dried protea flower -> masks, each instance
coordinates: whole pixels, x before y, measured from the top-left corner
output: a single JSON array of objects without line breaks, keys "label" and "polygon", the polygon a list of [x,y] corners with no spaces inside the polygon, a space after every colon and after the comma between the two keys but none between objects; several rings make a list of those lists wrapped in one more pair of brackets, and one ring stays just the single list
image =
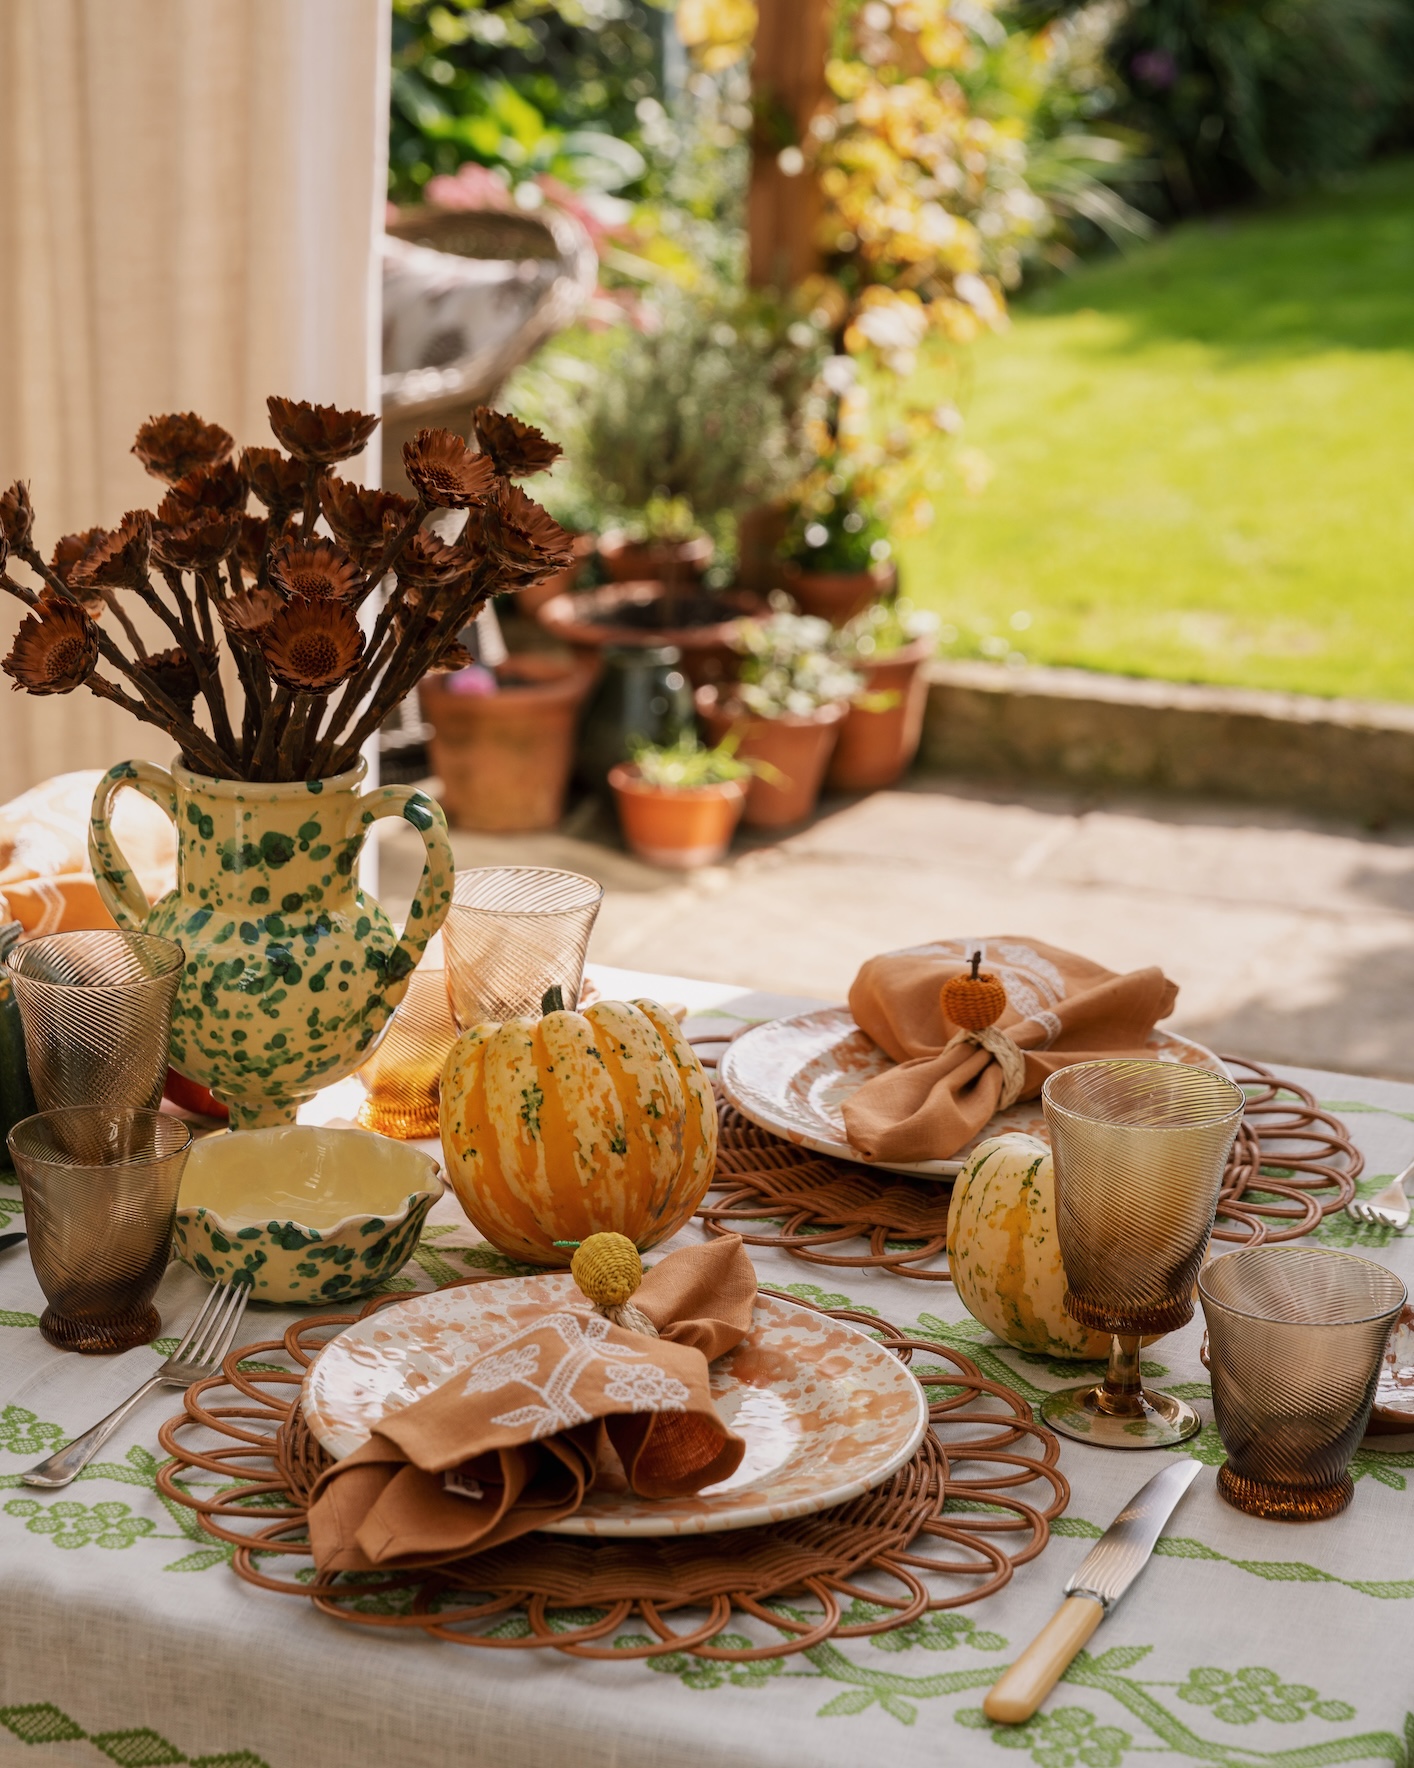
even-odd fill
[{"label": "dried protea flower", "polygon": [[[186,650],[181,647],[173,647],[165,651],[144,657],[139,667],[152,679],[161,692],[188,717],[192,716],[200,684],[196,668]],[[220,665],[216,651],[206,650],[203,660],[208,670],[213,671]]]},{"label": "dried protea flower", "polygon": [[108,531],[99,526],[87,530],[62,536],[55,546],[51,555],[50,566],[53,573],[65,583],[71,583],[73,570],[99,542],[108,538]]},{"label": "dried protea flower", "polygon": [[282,686],[294,692],[326,694],[348,679],[362,658],[365,639],[354,612],[345,603],[334,601],[298,601],[285,604],[259,633],[260,648],[272,677]]},{"label": "dried protea flower", "polygon": [[220,426],[207,423],[195,413],[187,412],[150,418],[139,430],[131,451],[153,476],[172,484],[197,469],[214,465],[229,458],[233,445],[233,437]]},{"label": "dried protea flower", "polygon": [[416,506],[409,500],[392,492],[365,488],[332,474],[326,474],[321,480],[319,488],[320,505],[325,518],[336,536],[361,563],[373,564],[384,551],[390,530],[402,526],[413,513]]},{"label": "dried protea flower", "polygon": [[376,417],[353,410],[344,411],[331,406],[318,406],[273,395],[266,400],[271,428],[277,439],[288,452],[306,463],[330,465],[359,453],[381,420]]},{"label": "dried protea flower", "polygon": [[32,529],[33,513],[27,482],[16,480],[0,497],[0,528],[10,549],[18,551],[28,543]]},{"label": "dried protea flower", "polygon": [[196,469],[175,483],[159,505],[157,515],[160,522],[170,528],[183,527],[209,514],[241,511],[245,505],[247,488],[240,471],[228,460],[210,467]]},{"label": "dried protea flower", "polygon": [[465,646],[457,640],[453,640],[429,666],[428,673],[457,671],[472,665],[475,660]]},{"label": "dried protea flower", "polygon": [[493,537],[488,535],[489,544],[508,571],[518,579],[543,575],[571,564],[574,558],[573,537],[556,522],[545,509],[516,486],[503,481],[497,487],[493,506],[499,519],[499,532]]},{"label": "dried protea flower", "polygon": [[482,406],[474,411],[474,428],[482,449],[491,459],[498,474],[509,477],[522,477],[546,470],[559,459],[563,451],[560,445],[550,440],[538,429],[523,423],[513,416]]},{"label": "dried protea flower", "polygon": [[468,508],[484,500],[495,483],[495,471],[489,455],[472,453],[461,436],[448,429],[422,429],[403,449],[404,466],[408,477],[424,502],[431,507]]},{"label": "dried protea flower", "polygon": [[199,570],[212,568],[224,558],[238,538],[241,518],[236,513],[206,515],[185,526],[170,529],[157,525],[152,532],[152,554],[162,566],[177,570]]},{"label": "dried protea flower", "polygon": [[121,587],[146,578],[152,531],[152,517],[145,509],[126,512],[118,529],[99,536],[83,559],[71,569],[71,585],[89,587]]},{"label": "dried protea flower", "polygon": [[285,515],[299,507],[303,499],[305,472],[303,464],[272,447],[247,447],[241,452],[240,469],[253,495],[275,515]]},{"label": "dried protea flower", "polygon": [[317,540],[287,540],[272,551],[269,569],[271,581],[291,599],[340,601],[357,595],[363,582],[360,572],[342,549],[330,543]]},{"label": "dried protea flower", "polygon": [[40,695],[67,693],[83,683],[95,667],[98,656],[98,628],[80,608],[55,598],[22,620],[9,655],[0,664],[18,688]]},{"label": "dried protea flower", "polygon": [[215,603],[218,616],[227,632],[233,634],[256,634],[269,623],[285,604],[276,592],[266,587],[258,586],[222,598]]},{"label": "dried protea flower", "polygon": [[466,577],[476,567],[476,560],[460,546],[448,545],[426,531],[420,529],[411,538],[399,556],[394,568],[399,582],[406,587],[434,589]]}]

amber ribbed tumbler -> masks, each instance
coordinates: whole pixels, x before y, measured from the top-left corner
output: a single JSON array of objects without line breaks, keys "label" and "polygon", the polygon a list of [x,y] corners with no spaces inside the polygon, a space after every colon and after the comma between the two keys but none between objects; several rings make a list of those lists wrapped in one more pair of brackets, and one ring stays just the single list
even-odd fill
[{"label": "amber ribbed tumbler", "polygon": [[578,1002],[589,938],[603,898],[603,888],[593,879],[567,871],[528,867],[498,867],[457,871],[452,905],[443,928],[448,995],[458,1028],[540,1013],[545,993],[557,986],[565,1007],[572,1010]]},{"label": "amber ribbed tumbler", "polygon": [[6,957],[21,1012],[32,1088],[41,1111],[84,1105],[155,1107],[161,1099],[166,1076],[172,1011],[185,960],[182,946],[163,937],[112,930],[85,930],[42,936],[19,943]]},{"label": "amber ribbed tumbler", "polygon": [[1343,1511],[1354,1493],[1348,1465],[1369,1421],[1388,1333],[1406,1302],[1405,1284],[1385,1267],[1352,1255],[1305,1245],[1283,1244],[1241,1249],[1220,1257],[1200,1273],[1198,1285],[1207,1328],[1215,1417],[1229,1459],[1218,1473],[1218,1490],[1229,1503],[1248,1514],[1284,1520],[1318,1520]]},{"label": "amber ribbed tumbler", "polygon": [[458,1034],[448,997],[441,933],[435,936],[409,980],[408,988],[373,1055],[357,1074],[366,1095],[355,1119],[361,1127],[398,1139],[436,1138],[439,1134],[440,1075]]},{"label": "amber ribbed tumbler", "polygon": [[38,1113],[13,1126],[6,1141],[20,1183],[29,1248],[36,1276],[49,1304],[39,1322],[45,1338],[61,1348],[93,1353],[120,1351],[151,1340],[162,1328],[157,1310],[150,1304],[169,1260],[178,1193],[191,1141],[191,1129],[177,1117],[145,1109],[92,1106]]},{"label": "amber ribbed tumbler", "polygon": [[1202,1421],[1184,1401],[1142,1387],[1138,1358],[1140,1338],[1172,1331],[1192,1318],[1194,1283],[1209,1240],[1226,1163],[1246,1102],[1240,1088],[1224,1075],[1188,1065],[1114,1058],[1071,1066],[1050,1075],[1041,1095],[1055,1163],[1058,1237],[1068,1285],[1064,1306],[1081,1323],[1114,1336],[1109,1368],[1102,1383],[1049,1395],[1041,1408],[1049,1424],[1066,1434],[1102,1447],[1147,1448],[1179,1442],[1196,1433]]}]

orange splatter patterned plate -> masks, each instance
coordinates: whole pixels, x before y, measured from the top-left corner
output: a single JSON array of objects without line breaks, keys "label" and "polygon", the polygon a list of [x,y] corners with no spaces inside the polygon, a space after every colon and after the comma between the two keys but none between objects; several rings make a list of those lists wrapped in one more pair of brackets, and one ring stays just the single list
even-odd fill
[{"label": "orange splatter patterned plate", "polygon": [[[898,1359],[859,1327],[776,1297],[759,1295],[749,1336],[710,1367],[712,1396],[725,1422],[746,1440],[746,1456],[731,1478],[690,1497],[646,1501],[624,1487],[597,1485],[579,1511],[544,1532],[586,1536],[670,1536],[758,1526],[829,1508],[879,1485],[912,1456],[927,1429],[927,1400],[920,1383]],[[360,1447],[382,1416],[405,1407],[455,1375],[513,1330],[508,1309],[531,1303],[588,1310],[569,1273],[555,1271],[412,1297],[357,1322],[323,1348],[302,1389],[305,1417],[314,1436],[336,1460]]]}]

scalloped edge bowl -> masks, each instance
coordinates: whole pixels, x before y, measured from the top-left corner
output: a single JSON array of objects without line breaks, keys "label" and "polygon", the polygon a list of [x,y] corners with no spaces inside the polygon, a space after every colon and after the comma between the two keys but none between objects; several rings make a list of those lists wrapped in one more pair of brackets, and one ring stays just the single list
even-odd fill
[{"label": "scalloped edge bowl", "polygon": [[407,1144],[356,1129],[286,1125],[210,1136],[193,1145],[183,1177],[173,1236],[175,1255],[210,1282],[246,1277],[253,1285],[252,1300],[286,1306],[333,1305],[368,1294],[401,1269],[416,1249],[427,1213],[446,1188],[437,1159]]}]

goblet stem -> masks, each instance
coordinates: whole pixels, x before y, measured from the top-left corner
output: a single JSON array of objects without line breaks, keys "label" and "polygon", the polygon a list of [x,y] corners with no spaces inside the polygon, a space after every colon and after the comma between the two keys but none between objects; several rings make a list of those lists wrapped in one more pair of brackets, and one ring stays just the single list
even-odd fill
[{"label": "goblet stem", "polygon": [[1115,1335],[1112,1339],[1107,1371],[1102,1386],[1096,1391],[1095,1408],[1109,1416],[1141,1417],[1145,1411],[1139,1359],[1140,1339],[1138,1335]]}]

